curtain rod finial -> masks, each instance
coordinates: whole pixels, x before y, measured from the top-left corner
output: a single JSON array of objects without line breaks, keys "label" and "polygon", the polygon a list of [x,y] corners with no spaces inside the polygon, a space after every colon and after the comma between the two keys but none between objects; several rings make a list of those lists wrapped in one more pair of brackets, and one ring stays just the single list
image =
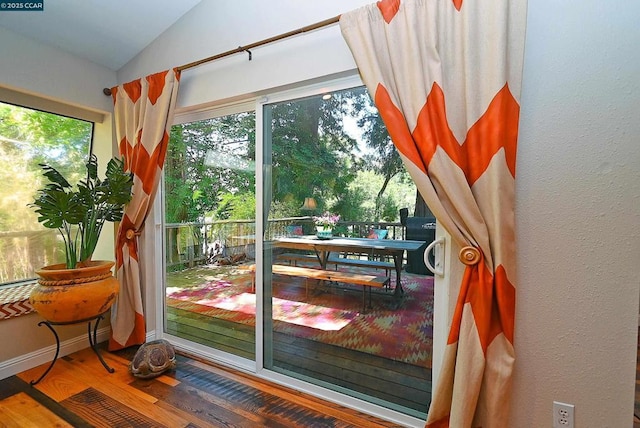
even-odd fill
[{"label": "curtain rod finial", "polygon": [[103,94],[107,96],[111,96],[112,93],[110,88],[103,88]]}]

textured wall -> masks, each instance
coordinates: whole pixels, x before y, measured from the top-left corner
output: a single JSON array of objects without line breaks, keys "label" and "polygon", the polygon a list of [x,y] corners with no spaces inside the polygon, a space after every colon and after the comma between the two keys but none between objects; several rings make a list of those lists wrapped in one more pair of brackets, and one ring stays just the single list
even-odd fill
[{"label": "textured wall", "polygon": [[587,1],[579,6],[545,0],[529,2],[517,178],[518,255],[520,263],[516,318],[516,350],[518,359],[515,380],[513,426],[524,427],[551,426],[551,401],[556,400],[576,404],[576,427],[631,427],[635,380],[635,352],[637,332],[640,248],[640,141],[640,57],[637,52],[640,36],[637,20],[640,10],[639,3]]},{"label": "textured wall", "polygon": [[112,110],[110,98],[103,96],[102,88],[115,85],[116,73],[106,68],[57,49],[46,46],[0,27],[0,81],[0,85],[68,103],[90,109],[108,112]]}]

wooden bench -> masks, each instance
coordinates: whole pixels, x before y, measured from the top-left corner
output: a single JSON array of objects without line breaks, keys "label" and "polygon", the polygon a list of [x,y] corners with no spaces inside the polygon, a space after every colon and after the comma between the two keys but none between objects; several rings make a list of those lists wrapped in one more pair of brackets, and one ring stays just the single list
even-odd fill
[{"label": "wooden bench", "polygon": [[335,264],[348,265],[362,267],[370,267],[378,269],[384,269],[386,274],[389,275],[390,270],[396,269],[394,263],[390,262],[376,260],[358,259],[352,259],[336,256],[330,256],[327,263]]},{"label": "wooden bench", "polygon": [[[333,264],[337,267],[339,265],[345,265],[361,267],[366,267],[378,269],[384,269],[387,276],[390,276],[390,271],[395,269],[394,263],[376,260],[358,259],[351,259],[334,255],[330,255],[327,264]],[[288,261],[290,264],[298,262],[318,262],[318,258],[312,254],[288,253],[284,253],[277,256],[276,260],[281,261]]]},{"label": "wooden bench", "polygon": [[295,266],[297,262],[307,262],[312,263],[314,262],[319,263],[318,257],[312,254],[292,253],[284,253],[276,255],[276,260],[281,262],[284,261],[289,262],[289,264],[293,264]]},{"label": "wooden bench", "polygon": [[[389,285],[390,279],[389,275],[383,276],[346,272],[319,269],[296,266],[274,264],[272,267],[272,273],[280,275],[298,277],[305,279],[305,290],[308,296],[308,285],[307,280],[312,279],[334,282],[340,282],[359,285],[363,285],[363,312],[366,312],[366,298],[367,290],[369,293],[369,308],[371,305],[371,287],[382,288]],[[255,291],[255,274],[252,283],[252,291]],[[255,265],[251,265],[253,273],[255,273]]]}]

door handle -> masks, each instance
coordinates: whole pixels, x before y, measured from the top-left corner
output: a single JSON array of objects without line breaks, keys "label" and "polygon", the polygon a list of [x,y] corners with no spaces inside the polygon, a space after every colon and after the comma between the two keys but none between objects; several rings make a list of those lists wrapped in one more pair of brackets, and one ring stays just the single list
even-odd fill
[{"label": "door handle", "polygon": [[[444,254],[445,238],[441,237],[428,245],[424,252],[423,257],[425,265],[433,274],[443,277],[444,275],[444,260],[443,258]],[[439,250],[437,253],[434,251],[435,266],[432,266],[429,260],[429,253],[438,246]]]}]

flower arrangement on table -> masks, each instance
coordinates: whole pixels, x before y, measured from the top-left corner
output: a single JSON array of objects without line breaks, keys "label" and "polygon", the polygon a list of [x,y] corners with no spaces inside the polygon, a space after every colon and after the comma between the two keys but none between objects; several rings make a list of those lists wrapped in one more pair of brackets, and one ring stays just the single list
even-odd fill
[{"label": "flower arrangement on table", "polygon": [[314,216],[313,219],[316,226],[318,238],[330,238],[332,235],[332,230],[337,224],[341,216],[327,212],[326,212],[320,216]]}]

